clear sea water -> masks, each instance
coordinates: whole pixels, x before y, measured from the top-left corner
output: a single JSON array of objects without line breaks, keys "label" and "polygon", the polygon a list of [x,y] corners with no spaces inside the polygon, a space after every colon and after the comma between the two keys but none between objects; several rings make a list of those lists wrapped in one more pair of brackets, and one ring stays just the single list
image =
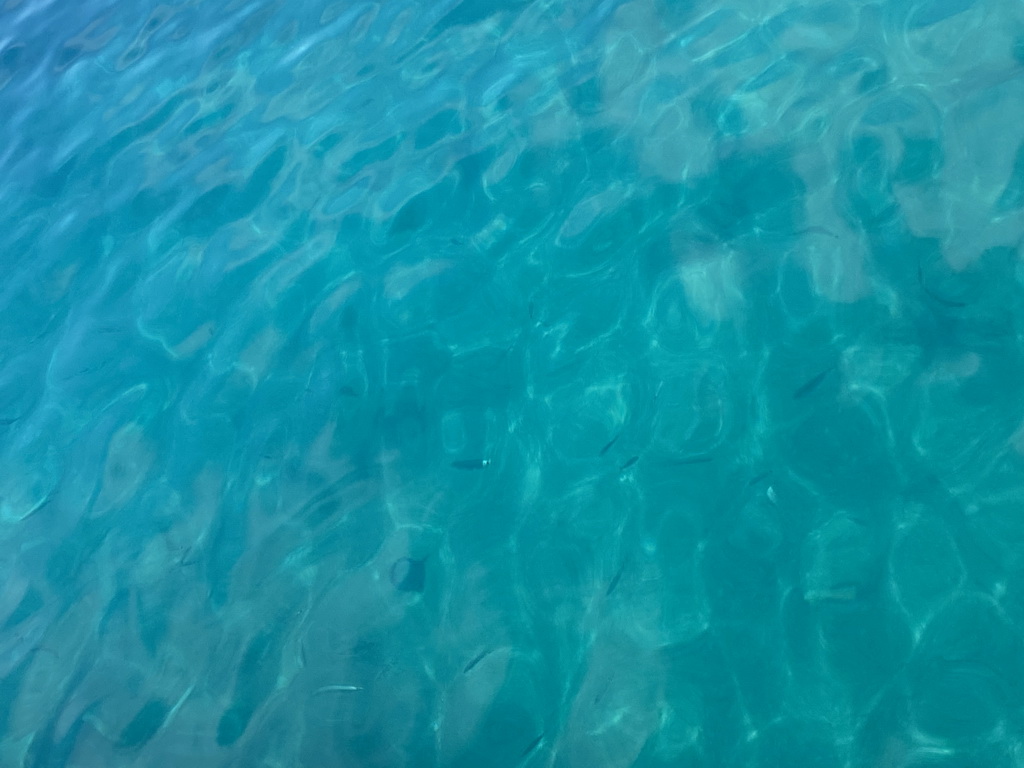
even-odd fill
[{"label": "clear sea water", "polygon": [[1024,5],[1015,0],[845,2],[545,0],[126,2],[5,0],[0,18],[0,767],[507,768],[747,767],[756,768],[1007,768],[1024,765]]}]

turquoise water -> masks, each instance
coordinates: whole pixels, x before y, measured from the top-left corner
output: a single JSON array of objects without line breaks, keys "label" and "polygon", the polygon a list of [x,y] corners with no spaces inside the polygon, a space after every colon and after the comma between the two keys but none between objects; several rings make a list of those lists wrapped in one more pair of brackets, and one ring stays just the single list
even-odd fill
[{"label": "turquoise water", "polygon": [[6,0],[0,22],[0,768],[163,766],[268,768],[750,766],[929,768],[1020,766],[1024,753],[1024,6],[1012,0],[720,4],[642,0],[104,4]]}]

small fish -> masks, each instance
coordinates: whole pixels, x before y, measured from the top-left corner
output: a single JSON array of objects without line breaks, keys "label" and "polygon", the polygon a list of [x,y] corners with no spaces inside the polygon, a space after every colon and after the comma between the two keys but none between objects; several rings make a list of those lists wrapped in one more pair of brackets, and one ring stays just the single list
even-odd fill
[{"label": "small fish", "polygon": [[487,656],[491,653],[491,649],[485,649],[472,659],[463,669],[463,673],[468,673]]},{"label": "small fish", "polygon": [[200,558],[198,554],[190,557],[192,554],[193,549],[192,545],[187,545],[182,551],[182,553],[176,564],[179,567],[183,567],[193,565],[199,562]]},{"label": "small fish", "polygon": [[328,685],[318,688],[313,694],[314,696],[334,692],[355,692],[364,690],[361,686],[351,685]]},{"label": "small fish", "polygon": [[605,596],[607,597],[610,596],[617,586],[621,579],[624,569],[624,564],[618,570],[609,584],[606,590]]},{"label": "small fish", "polygon": [[804,598],[806,602],[813,604],[828,602],[850,602],[854,600],[858,597],[858,591],[856,585],[847,585],[824,589],[817,589],[805,591]]},{"label": "small fish", "polygon": [[603,446],[599,453],[599,457],[604,457],[615,444],[621,436],[621,433],[619,433]]},{"label": "small fish", "polygon": [[620,467],[620,471],[624,471],[629,468],[636,464],[639,460],[639,456],[634,456],[630,458]]},{"label": "small fish", "polygon": [[821,226],[810,226],[794,233],[795,236],[814,234],[822,235],[836,240],[841,239],[839,235],[831,230]]},{"label": "small fish", "polygon": [[833,368],[830,367],[809,379],[802,385],[795,390],[792,396],[795,401],[806,396],[812,392],[822,384],[828,375],[832,372]]},{"label": "small fish", "polygon": [[757,475],[753,478],[747,483],[747,487],[749,487],[759,483],[770,477],[772,474],[771,470],[767,470]]},{"label": "small fish", "polygon": [[545,734],[542,733],[534,739],[523,751],[520,755],[519,760],[522,761],[537,749],[537,748],[542,742]]},{"label": "small fish", "polygon": [[669,460],[668,464],[675,466],[694,465],[710,463],[714,461],[714,457],[709,455],[693,455],[670,460]]},{"label": "small fish", "polygon": [[465,470],[478,470],[483,469],[491,465],[491,459],[473,459],[471,460],[459,460],[451,462],[451,466],[456,469]]}]

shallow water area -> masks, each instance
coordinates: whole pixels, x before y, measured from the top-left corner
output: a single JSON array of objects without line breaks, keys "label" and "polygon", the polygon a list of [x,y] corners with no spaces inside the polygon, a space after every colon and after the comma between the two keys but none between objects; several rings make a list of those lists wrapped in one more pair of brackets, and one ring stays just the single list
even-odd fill
[{"label": "shallow water area", "polygon": [[731,4],[653,0],[370,2],[109,4],[0,0],[0,767],[357,766],[617,768],[682,766],[1015,766],[1021,759],[1024,590],[1020,509],[1024,488],[1024,134],[1024,5],[966,0]]}]

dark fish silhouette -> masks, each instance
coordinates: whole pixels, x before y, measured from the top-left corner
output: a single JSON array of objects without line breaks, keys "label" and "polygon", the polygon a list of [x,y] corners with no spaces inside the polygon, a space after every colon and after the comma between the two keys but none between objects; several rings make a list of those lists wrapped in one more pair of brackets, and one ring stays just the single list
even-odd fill
[{"label": "dark fish silhouette", "polygon": [[523,751],[518,759],[521,761],[533,753],[543,740],[545,734],[542,733],[534,739]]},{"label": "dark fish silhouette", "polygon": [[808,395],[821,385],[834,368],[830,367],[816,375],[807,381],[795,390],[792,396],[794,400],[800,399]]},{"label": "dark fish silhouette", "polygon": [[599,455],[601,457],[605,456],[618,440],[621,434],[617,435],[604,445],[602,449],[600,450]]},{"label": "dark fish silhouette", "polygon": [[417,559],[403,557],[393,564],[390,571],[390,580],[394,587],[400,591],[407,592],[422,593],[425,586],[425,577],[426,573],[425,564],[427,558]]},{"label": "dark fish silhouette", "polygon": [[840,239],[840,235],[824,227],[818,226],[811,226],[795,232],[794,231],[794,236],[800,236],[812,234],[822,235],[836,240]]},{"label": "dark fish silhouette", "polygon": [[464,668],[463,673],[467,673],[470,671],[492,651],[489,649],[485,649],[472,659]]},{"label": "dark fish silhouette", "polygon": [[620,582],[623,572],[625,566],[623,564],[618,570],[609,584],[606,590],[605,596],[607,597],[610,596]]},{"label": "dark fish silhouette", "polygon": [[706,454],[699,454],[697,455],[686,456],[668,460],[664,462],[671,466],[677,466],[696,465],[710,463],[714,461],[714,457]]},{"label": "dark fish silhouette", "polygon": [[491,465],[491,459],[473,459],[471,460],[463,460],[453,461],[450,465],[454,468],[462,470],[476,470],[483,469]]},{"label": "dark fish silhouette", "polygon": [[747,484],[748,487],[752,486],[770,477],[772,473],[771,470],[769,470],[760,473],[750,480]]},{"label": "dark fish silhouette", "polygon": [[636,464],[639,460],[639,456],[634,456],[629,459],[620,467],[620,471],[623,471],[631,467]]}]

